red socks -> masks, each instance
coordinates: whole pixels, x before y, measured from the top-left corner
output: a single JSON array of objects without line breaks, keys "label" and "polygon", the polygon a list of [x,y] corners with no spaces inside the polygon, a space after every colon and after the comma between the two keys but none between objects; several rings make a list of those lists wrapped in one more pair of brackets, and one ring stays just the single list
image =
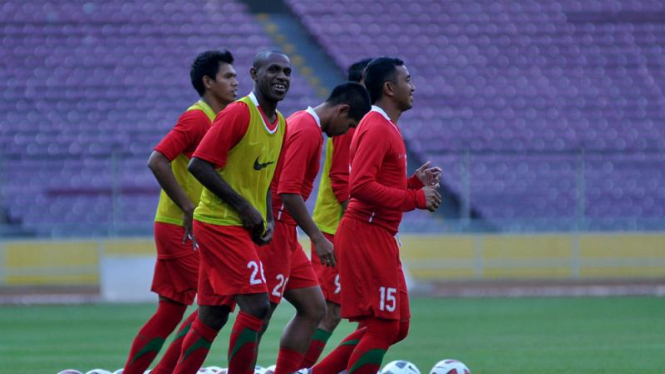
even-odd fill
[{"label": "red socks", "polygon": [[185,337],[189,330],[191,329],[192,325],[198,314],[196,309],[182,324],[176,336],[170,345],[162,358],[155,368],[150,372],[153,374],[171,374],[176,365],[181,353],[181,348]]},{"label": "red socks", "polygon": [[128,374],[142,374],[152,362],[159,352],[165,340],[177,326],[181,319],[187,307],[186,305],[173,303],[165,301],[160,301],[156,312],[146,324],[141,329],[138,333],[133,342],[123,373]]},{"label": "red socks", "polygon": [[306,353],[304,358],[298,368],[309,368],[313,366],[316,362],[320,356],[324,349],[326,344],[330,337],[331,333],[324,330],[318,328],[315,332],[312,338],[309,349]]},{"label": "red socks", "polygon": [[288,374],[293,373],[299,369],[304,357],[304,354],[287,348],[280,348],[279,351],[276,364],[276,368],[274,374]]},{"label": "red socks", "polygon": [[262,327],[263,321],[256,317],[241,311],[237,317],[231,333],[229,345],[228,358],[228,373],[239,374],[253,373],[253,366],[257,352],[258,334]]},{"label": "red socks", "polygon": [[350,357],[360,340],[364,335],[366,331],[366,328],[360,328],[355,331],[346,338],[329,354],[322,360],[312,368],[312,374],[337,374],[346,369]]},{"label": "red socks", "polygon": [[217,331],[204,324],[198,317],[193,323],[191,328],[182,342],[181,353],[177,367],[173,374],[183,374],[196,373],[201,367],[207,356],[213,341],[217,335]]},{"label": "red socks", "polygon": [[347,369],[347,374],[376,374],[380,369],[383,358],[387,350],[395,341],[400,331],[400,323],[396,320],[389,320],[374,318],[367,320],[366,329],[368,329],[355,348],[349,359]]}]

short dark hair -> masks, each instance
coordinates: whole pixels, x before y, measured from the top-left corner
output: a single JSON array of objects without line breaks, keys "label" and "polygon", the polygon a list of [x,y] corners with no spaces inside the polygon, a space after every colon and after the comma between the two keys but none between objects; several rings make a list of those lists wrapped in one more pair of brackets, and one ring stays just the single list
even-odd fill
[{"label": "short dark hair", "polygon": [[284,56],[289,57],[285,53],[280,50],[274,49],[267,49],[259,51],[254,57],[253,60],[252,67],[258,70],[272,54],[280,54]]},{"label": "short dark hair", "polygon": [[363,77],[363,72],[366,67],[373,59],[371,58],[366,58],[353,63],[348,69],[348,80],[354,82],[360,82]]},{"label": "short dark hair", "polygon": [[217,74],[221,63],[233,64],[234,58],[230,51],[225,49],[221,51],[217,50],[211,50],[200,53],[195,59],[191,66],[190,73],[191,83],[200,96],[204,95],[206,90],[202,80],[204,76],[207,76],[214,80],[215,80]]},{"label": "short dark hair", "polygon": [[364,83],[369,93],[372,104],[376,103],[383,95],[383,87],[385,82],[395,82],[396,76],[396,67],[404,65],[404,62],[398,58],[394,57],[380,57],[371,61],[365,69],[365,76]]},{"label": "short dark hair", "polygon": [[366,113],[368,113],[371,109],[370,98],[366,88],[361,84],[354,82],[346,82],[335,87],[325,102],[333,106],[341,104],[346,104],[350,106],[349,117],[355,120],[360,121]]}]

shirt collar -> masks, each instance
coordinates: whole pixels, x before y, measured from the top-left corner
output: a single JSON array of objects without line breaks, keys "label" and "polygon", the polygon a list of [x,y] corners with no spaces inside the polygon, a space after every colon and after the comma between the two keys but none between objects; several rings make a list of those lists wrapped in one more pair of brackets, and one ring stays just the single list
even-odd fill
[{"label": "shirt collar", "polygon": [[258,101],[256,97],[253,92],[250,92],[248,96],[255,106],[258,107],[259,105]]},{"label": "shirt collar", "polygon": [[392,121],[387,114],[383,109],[377,106],[373,105],[371,111],[380,113],[385,119],[391,122],[393,122]]},{"label": "shirt collar", "polygon": [[308,108],[306,110],[315,120],[318,126],[321,128],[321,126],[320,119],[318,115],[315,111],[311,106],[308,106]]}]

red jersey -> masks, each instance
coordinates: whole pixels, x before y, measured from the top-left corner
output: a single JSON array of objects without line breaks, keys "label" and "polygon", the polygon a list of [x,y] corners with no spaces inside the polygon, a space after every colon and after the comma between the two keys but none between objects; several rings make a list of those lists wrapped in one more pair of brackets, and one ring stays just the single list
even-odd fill
[{"label": "red jersey", "polygon": [[420,190],[423,186],[419,179],[414,176],[407,180],[407,157],[405,145],[399,129],[381,108],[373,106],[371,111],[363,118],[356,131],[352,141],[350,152],[350,180],[349,185],[351,199],[345,215],[350,218],[375,224],[387,230],[393,235],[397,233],[403,212],[410,211],[416,208],[426,209],[426,200],[424,192]]},{"label": "red jersey", "polygon": [[305,202],[309,197],[313,188],[313,183],[319,171],[323,140],[319,117],[310,106],[307,110],[296,112],[287,119],[287,132],[282,154],[277,166],[271,187],[274,218],[289,224],[296,225],[295,221],[288,212],[283,203],[280,194],[300,194]]}]

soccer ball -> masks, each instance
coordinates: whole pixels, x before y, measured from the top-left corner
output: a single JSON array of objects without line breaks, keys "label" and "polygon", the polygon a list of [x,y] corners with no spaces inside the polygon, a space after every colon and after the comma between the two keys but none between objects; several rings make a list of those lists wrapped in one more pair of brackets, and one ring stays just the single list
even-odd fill
[{"label": "soccer ball", "polygon": [[103,369],[101,369],[97,368],[99,369],[94,369],[87,372],[84,374],[112,374],[111,372]]},{"label": "soccer ball", "polygon": [[112,373],[115,374],[122,374],[124,371],[124,369],[119,369],[114,372]]},{"label": "soccer ball", "polygon": [[254,370],[254,374],[264,374],[266,369],[259,365],[256,365]]},{"label": "soccer ball", "polygon": [[207,369],[208,373],[214,373],[216,374],[226,372],[226,369],[216,366],[208,366]]},{"label": "soccer ball", "polygon": [[407,361],[401,360],[397,360],[391,362],[384,366],[380,373],[381,374],[421,374],[418,368],[412,363]]},{"label": "soccer ball", "polygon": [[266,367],[264,371],[265,374],[273,374],[276,368],[276,365],[271,365],[267,367]]},{"label": "soccer ball", "polygon": [[429,374],[471,374],[470,370],[469,370],[465,364],[459,361],[451,359],[447,359],[437,362],[431,370]]},{"label": "soccer ball", "polygon": [[83,373],[77,370],[73,369],[67,369],[62,371],[61,371],[57,374],[83,374]]}]

